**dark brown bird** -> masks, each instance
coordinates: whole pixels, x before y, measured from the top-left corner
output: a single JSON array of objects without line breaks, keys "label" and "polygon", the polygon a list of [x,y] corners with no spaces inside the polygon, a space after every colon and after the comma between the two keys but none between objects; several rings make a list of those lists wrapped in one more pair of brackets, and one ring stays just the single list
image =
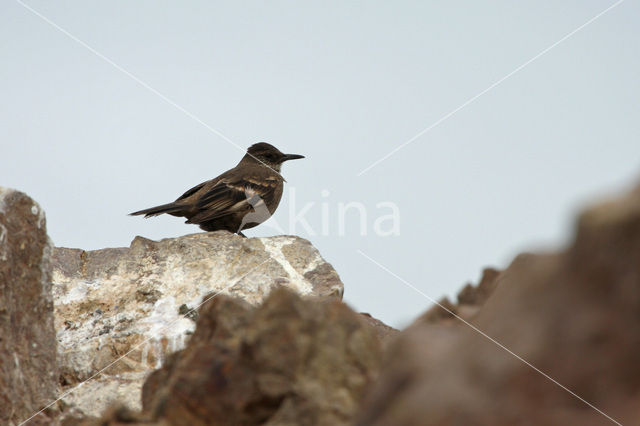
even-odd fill
[{"label": "dark brown bird", "polygon": [[241,230],[254,227],[268,219],[276,211],[282,196],[284,179],[280,173],[282,163],[289,160],[304,158],[304,156],[295,154],[284,154],[268,143],[262,142],[250,146],[238,165],[215,178],[200,184],[190,189],[173,202],[131,213],[129,215],[144,215],[150,217],[166,213],[187,218],[186,224],[197,224],[205,231],[225,230],[242,235]]}]

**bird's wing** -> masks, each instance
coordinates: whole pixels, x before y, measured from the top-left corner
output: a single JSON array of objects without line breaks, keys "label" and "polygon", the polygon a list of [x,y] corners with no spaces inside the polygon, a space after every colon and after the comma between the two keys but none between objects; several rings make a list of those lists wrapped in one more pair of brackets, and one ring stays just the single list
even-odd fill
[{"label": "bird's wing", "polygon": [[254,210],[255,206],[265,200],[272,198],[275,191],[278,185],[281,181],[276,177],[266,177],[257,177],[231,178],[223,178],[214,186],[210,190],[198,197],[195,207],[200,211],[186,222],[189,223],[200,223],[216,219],[231,214],[243,211],[249,212]]},{"label": "bird's wing", "polygon": [[174,201],[179,201],[184,199],[192,195],[204,187],[208,182],[209,181],[201,183],[200,184],[190,189],[183,194]]}]

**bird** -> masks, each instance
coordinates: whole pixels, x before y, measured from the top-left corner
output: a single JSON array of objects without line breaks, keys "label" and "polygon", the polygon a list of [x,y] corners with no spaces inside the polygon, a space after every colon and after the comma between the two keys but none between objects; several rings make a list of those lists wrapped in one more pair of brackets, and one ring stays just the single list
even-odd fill
[{"label": "bird", "polygon": [[238,164],[233,168],[210,180],[201,183],[188,190],[173,202],[130,213],[131,216],[142,215],[146,218],[166,214],[187,218],[186,224],[196,224],[205,231],[226,230],[244,237],[243,230],[252,228],[267,220],[276,210],[281,199],[285,180],[280,173],[282,164],[286,161],[305,158],[302,154],[285,154],[269,143],[260,142],[250,146]]}]

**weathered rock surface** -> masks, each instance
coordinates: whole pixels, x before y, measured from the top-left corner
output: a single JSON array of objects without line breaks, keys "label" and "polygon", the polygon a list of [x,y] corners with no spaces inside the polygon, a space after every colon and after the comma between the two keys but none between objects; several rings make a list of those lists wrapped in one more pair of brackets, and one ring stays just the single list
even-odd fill
[{"label": "weathered rock surface", "polygon": [[144,406],[154,420],[170,424],[207,425],[349,425],[364,394],[376,376],[381,354],[381,342],[373,326],[337,299],[305,300],[284,288],[273,292],[261,306],[254,308],[240,300],[219,296],[207,303],[200,312],[196,330],[186,349],[170,357],[168,362],[147,379],[143,393]]},{"label": "weathered rock surface", "polygon": [[87,251],[76,249],[56,248],[54,252],[53,284],[59,363],[65,389],[71,389],[78,383],[100,374],[63,399],[69,416],[98,416],[110,403],[123,402],[133,409],[140,408],[140,389],[147,372],[159,367],[168,355],[182,348],[194,329],[195,310],[205,297],[221,293],[237,296],[251,305],[259,304],[272,289],[286,287],[303,296],[326,296],[341,299],[344,288],[336,272],[307,240],[286,236],[246,239],[223,231],[190,235],[156,242],[136,236],[130,247]]},{"label": "weathered rock surface", "polygon": [[[47,235],[44,213],[38,204],[26,195],[20,192],[0,187],[0,424],[5,425],[17,424],[27,419],[54,399],[57,392],[56,340],[53,324],[53,307],[50,282],[51,245]],[[45,412],[33,418],[30,424],[49,424],[50,418]]]},{"label": "weathered rock surface", "polygon": [[474,317],[493,293],[495,289],[500,272],[493,268],[484,268],[480,282],[475,286],[470,283],[466,284],[460,291],[457,296],[457,304],[452,303],[447,297],[442,299],[435,305],[419,317],[414,323],[418,324],[425,322],[430,323],[441,323],[448,320],[457,324],[458,320],[455,316],[468,320]]},{"label": "weathered rock surface", "polygon": [[612,419],[622,424],[640,423],[640,299],[640,187],[627,196],[589,209],[580,217],[574,242],[565,252],[556,254],[522,255],[516,258],[509,268],[496,277],[495,289],[477,313],[468,317],[471,323],[601,411],[594,409],[457,319],[419,321],[398,336],[386,355],[381,377],[371,393],[359,417],[359,425],[450,425],[457,424],[496,425],[524,424],[541,425],[570,424],[593,425],[612,424]]},{"label": "weathered rock surface", "polygon": [[[343,287],[336,273],[307,241],[292,237],[245,239],[226,233],[198,234],[155,242],[137,237],[129,248],[97,250],[51,249],[41,208],[24,194],[0,188],[0,424],[18,424],[60,395],[56,385],[59,377],[67,390],[76,390],[63,398],[61,419],[53,409],[36,416],[30,424],[62,424],[219,425],[325,425],[582,424],[640,424],[640,260],[640,187],[628,195],[586,210],[579,218],[574,242],[562,253],[520,255],[505,271],[485,270],[479,286],[467,286],[459,293],[457,303],[443,302],[449,311],[435,306],[400,334],[366,314],[356,314],[340,301]],[[511,350],[512,354],[458,319],[455,314]],[[217,295],[197,309],[203,297]],[[98,420],[107,405],[111,408]]]},{"label": "weathered rock surface", "polygon": [[387,325],[381,321],[375,318],[368,313],[360,313],[362,319],[374,330],[381,341],[385,344],[390,341],[392,337],[398,333],[398,330],[394,328]]}]

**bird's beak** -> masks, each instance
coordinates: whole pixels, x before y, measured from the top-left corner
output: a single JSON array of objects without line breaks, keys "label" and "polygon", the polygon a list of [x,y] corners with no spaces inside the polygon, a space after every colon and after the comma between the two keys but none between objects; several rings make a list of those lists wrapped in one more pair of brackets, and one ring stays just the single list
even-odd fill
[{"label": "bird's beak", "polygon": [[290,160],[306,158],[302,155],[294,154],[285,154],[282,161],[286,161]]}]

